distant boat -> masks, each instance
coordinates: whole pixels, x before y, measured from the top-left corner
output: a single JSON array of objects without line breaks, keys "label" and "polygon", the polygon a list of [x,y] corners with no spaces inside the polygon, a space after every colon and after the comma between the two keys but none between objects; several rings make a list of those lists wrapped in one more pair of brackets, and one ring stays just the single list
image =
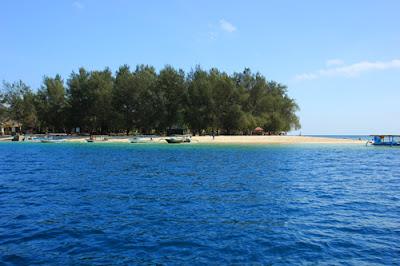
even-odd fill
[{"label": "distant boat", "polygon": [[394,139],[400,137],[400,135],[370,135],[374,137],[373,140],[374,141],[369,141],[365,144],[368,146],[370,145],[375,146],[381,146],[398,147],[400,146],[400,142]]},{"label": "distant boat", "polygon": [[169,138],[165,140],[169,143],[189,143],[191,142],[190,138],[190,135],[174,135]]},{"label": "distant boat", "polygon": [[170,138],[165,140],[169,143],[183,143],[184,142],[183,139],[174,138]]},{"label": "distant boat", "polygon": [[23,136],[19,135],[17,135],[13,137],[12,141],[23,141]]},{"label": "distant boat", "polygon": [[23,141],[28,142],[40,142],[41,140],[42,138],[43,140],[43,136],[33,135],[25,135],[23,139]]},{"label": "distant boat", "polygon": [[50,133],[42,139],[41,140],[42,143],[59,143],[69,141],[69,140],[66,136],[68,135],[64,133]]},{"label": "distant boat", "polygon": [[86,141],[91,143],[96,142],[103,142],[108,141],[108,138],[104,136],[100,135],[94,136],[96,135],[91,135],[89,139],[86,139]]},{"label": "distant boat", "polygon": [[153,142],[153,139],[154,135],[138,135],[134,136],[134,137],[130,139],[131,143],[148,143]]}]

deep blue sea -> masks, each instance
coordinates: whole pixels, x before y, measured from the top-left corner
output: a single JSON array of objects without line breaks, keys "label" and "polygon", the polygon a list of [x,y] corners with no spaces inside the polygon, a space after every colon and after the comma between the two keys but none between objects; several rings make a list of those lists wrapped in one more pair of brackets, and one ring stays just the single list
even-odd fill
[{"label": "deep blue sea", "polygon": [[383,265],[400,264],[400,148],[370,147],[356,144],[306,145],[278,145],[134,144],[60,143],[55,144],[2,142],[0,146],[0,264],[11,265],[44,264],[71,265],[142,264],[185,265],[202,264],[257,264],[290,265],[294,264],[351,265]]},{"label": "deep blue sea", "polygon": [[323,137],[330,138],[343,139],[360,140],[366,140],[364,141],[372,140],[373,138],[372,136],[368,135],[308,135],[306,136],[317,137]]}]

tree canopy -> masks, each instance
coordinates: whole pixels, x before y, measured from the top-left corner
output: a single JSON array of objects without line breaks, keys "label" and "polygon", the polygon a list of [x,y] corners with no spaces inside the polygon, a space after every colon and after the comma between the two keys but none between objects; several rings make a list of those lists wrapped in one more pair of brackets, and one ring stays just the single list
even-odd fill
[{"label": "tree canopy", "polygon": [[217,131],[228,134],[250,134],[255,127],[262,127],[265,131],[274,132],[286,131],[301,129],[298,115],[299,107],[294,100],[288,96],[287,86],[273,81],[269,81],[259,73],[254,74],[247,68],[242,72],[230,75],[215,68],[207,71],[197,66],[186,75],[182,69],[177,70],[168,64],[158,74],[152,66],[138,65],[133,72],[127,64],[119,68],[114,75],[109,68],[99,71],[88,71],[82,67],[77,73],[73,71],[65,84],[61,76],[57,74],[54,78],[45,76],[41,86],[35,93],[21,81],[10,83],[4,81],[0,95],[0,123],[12,120],[22,123],[24,129],[40,132],[48,131],[71,132],[78,127],[84,132],[93,133],[111,133],[150,132],[165,133],[175,126],[187,127],[194,133]]}]

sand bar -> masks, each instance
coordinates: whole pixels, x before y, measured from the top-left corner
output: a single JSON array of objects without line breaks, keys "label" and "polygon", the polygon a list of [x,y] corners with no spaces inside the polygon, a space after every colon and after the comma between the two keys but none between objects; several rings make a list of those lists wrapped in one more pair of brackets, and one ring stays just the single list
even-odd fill
[{"label": "sand bar", "polygon": [[215,136],[214,140],[211,136],[203,136],[199,137],[198,136],[191,138],[194,140],[198,139],[200,143],[215,143],[238,144],[310,144],[314,143],[316,144],[343,143],[350,143],[354,144],[361,143],[365,144],[364,140],[339,139],[335,138],[312,137],[304,136]]},{"label": "sand bar", "polygon": [[[193,136],[191,139],[192,143],[221,144],[336,144],[365,144],[365,140],[342,139],[336,138],[317,137],[301,136],[215,136],[215,139],[211,136]],[[106,142],[101,143],[130,143],[129,139],[133,136],[112,136],[106,138],[110,139]],[[69,136],[70,142],[85,142],[90,137],[86,136]],[[154,137],[154,143],[166,143],[165,139],[169,137]],[[13,137],[1,137],[0,141],[11,141]]]}]

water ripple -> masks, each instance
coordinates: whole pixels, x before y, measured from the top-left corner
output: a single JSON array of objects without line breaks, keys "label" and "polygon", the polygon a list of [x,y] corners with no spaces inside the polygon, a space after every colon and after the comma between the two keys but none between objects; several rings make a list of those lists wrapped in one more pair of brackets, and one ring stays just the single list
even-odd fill
[{"label": "water ripple", "polygon": [[[21,264],[284,264],[397,264],[400,253],[400,203],[400,151],[396,149],[379,149],[345,145],[273,146],[237,145],[144,145],[112,144],[103,145],[77,144],[43,145],[39,144],[0,143],[1,178],[0,185],[0,263]],[[21,159],[11,160],[13,154],[18,154]]]}]

